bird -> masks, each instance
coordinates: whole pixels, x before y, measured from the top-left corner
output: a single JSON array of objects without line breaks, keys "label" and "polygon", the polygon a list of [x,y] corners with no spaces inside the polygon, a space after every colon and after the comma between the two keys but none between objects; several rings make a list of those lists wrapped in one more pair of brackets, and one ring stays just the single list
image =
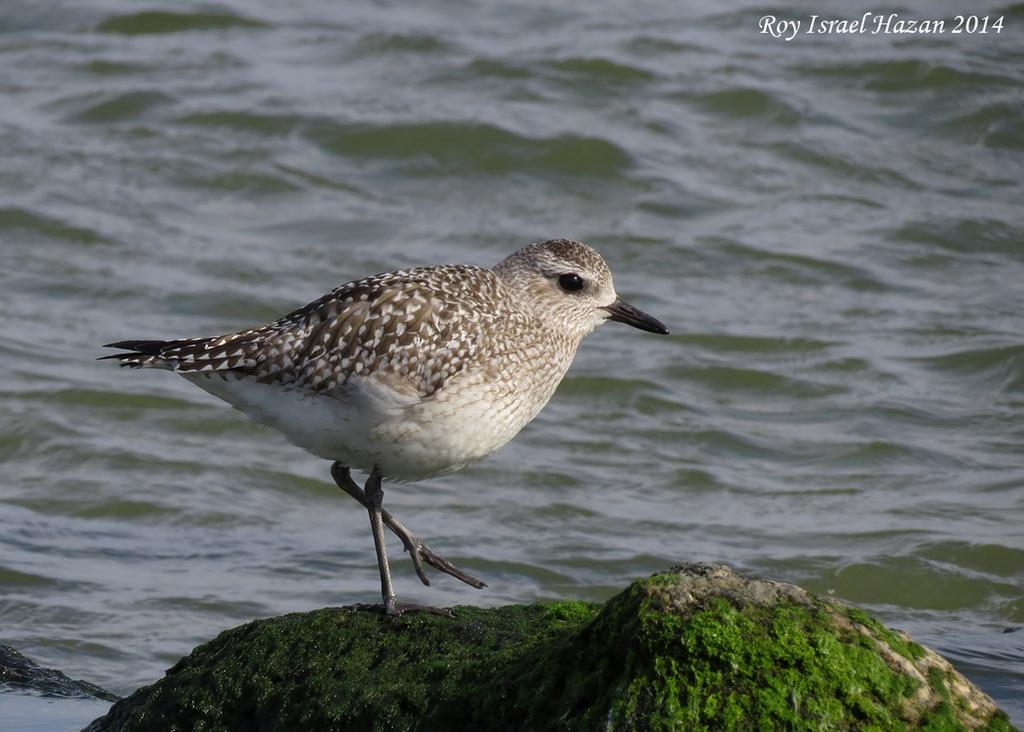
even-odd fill
[{"label": "bird", "polygon": [[[123,340],[103,345],[121,352],[100,357],[130,368],[157,368],[173,371],[316,456],[330,461],[333,481],[367,510],[379,566],[383,615],[397,615],[419,606],[398,602],[383,537],[386,526],[400,538],[422,583],[430,585],[423,563],[479,589],[487,585],[440,556],[383,507],[383,481],[412,482],[444,475],[470,466],[508,443],[548,402],[567,371],[583,338],[605,321],[617,321],[651,333],[668,335],[666,325],[617,297],[609,267],[596,249],[576,239],[552,239],[526,245],[491,268],[459,264],[411,267],[348,282],[271,323],[219,336],[166,340]],[[362,488],[350,476],[353,468],[369,474]]]}]

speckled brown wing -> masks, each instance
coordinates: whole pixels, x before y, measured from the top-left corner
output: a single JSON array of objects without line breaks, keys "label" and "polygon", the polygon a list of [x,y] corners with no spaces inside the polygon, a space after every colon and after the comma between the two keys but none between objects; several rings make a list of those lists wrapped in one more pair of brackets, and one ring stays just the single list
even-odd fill
[{"label": "speckled brown wing", "polygon": [[351,376],[374,376],[387,380],[390,386],[426,398],[442,387],[445,381],[460,370],[477,349],[479,329],[458,306],[457,292],[437,268],[424,268],[380,275],[350,283],[270,326],[277,332],[266,338],[253,374],[260,379],[328,393],[341,387]]},{"label": "speckled brown wing", "polygon": [[[129,349],[136,353],[114,355],[126,366],[160,366],[182,372],[217,372],[327,394],[342,387],[352,375],[370,375],[385,380],[391,388],[427,399],[472,360],[478,350],[483,319],[471,316],[464,304],[467,298],[479,300],[481,283],[486,297],[496,297],[490,290],[499,286],[490,271],[471,267],[453,266],[409,269],[350,282],[269,325],[214,338],[167,341],[126,341],[109,345]],[[467,281],[478,285],[470,293]]]}]

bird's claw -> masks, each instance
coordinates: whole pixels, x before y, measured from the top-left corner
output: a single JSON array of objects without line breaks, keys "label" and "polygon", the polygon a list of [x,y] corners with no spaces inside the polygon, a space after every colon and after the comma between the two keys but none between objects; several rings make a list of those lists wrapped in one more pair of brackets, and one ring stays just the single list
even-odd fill
[{"label": "bird's claw", "polygon": [[418,554],[420,558],[435,569],[450,575],[463,582],[475,588],[480,589],[487,587],[486,583],[463,571],[433,551],[425,543],[419,542],[414,557]]},{"label": "bird's claw", "polygon": [[387,617],[399,617],[407,613],[425,613],[454,619],[455,613],[449,608],[441,608],[419,604],[399,602],[396,598],[392,598],[387,604],[358,604],[351,607],[357,610],[377,613]]},{"label": "bird's claw", "polygon": [[[423,566],[424,561],[436,570],[447,574],[477,589],[487,588],[486,583],[461,570],[435,552],[386,510],[381,510],[382,521],[403,542],[405,549],[410,555],[417,576],[424,585],[429,586],[430,582]],[[333,463],[331,473],[338,486],[365,507],[370,508],[371,504],[366,492],[352,480],[349,469],[339,463]]]},{"label": "bird's claw", "polygon": [[422,563],[425,562],[436,570],[448,574],[473,587],[479,589],[487,586],[484,582],[461,570],[435,552],[427,545],[410,532],[407,534],[399,533],[406,550],[410,554],[417,576],[424,585],[429,586],[430,584]]}]

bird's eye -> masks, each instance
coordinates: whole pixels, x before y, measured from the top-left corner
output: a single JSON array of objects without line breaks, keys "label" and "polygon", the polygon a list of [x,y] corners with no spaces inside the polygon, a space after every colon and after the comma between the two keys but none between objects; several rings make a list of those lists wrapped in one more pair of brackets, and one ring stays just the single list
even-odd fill
[{"label": "bird's eye", "polygon": [[584,285],[584,280],[577,273],[567,273],[561,275],[558,280],[559,285],[565,292],[577,292],[583,289]]}]

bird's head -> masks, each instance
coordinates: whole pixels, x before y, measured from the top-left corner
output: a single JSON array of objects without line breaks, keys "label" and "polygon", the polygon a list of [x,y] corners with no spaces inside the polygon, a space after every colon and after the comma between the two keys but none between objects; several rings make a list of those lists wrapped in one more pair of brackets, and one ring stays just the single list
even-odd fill
[{"label": "bird's head", "polygon": [[576,240],[557,239],[532,244],[519,250],[495,266],[494,271],[508,286],[519,293],[542,321],[576,338],[582,338],[603,322],[613,320],[631,325],[642,330],[660,334],[669,334],[661,322],[619,299],[614,289],[611,273],[603,258],[589,245]]}]

